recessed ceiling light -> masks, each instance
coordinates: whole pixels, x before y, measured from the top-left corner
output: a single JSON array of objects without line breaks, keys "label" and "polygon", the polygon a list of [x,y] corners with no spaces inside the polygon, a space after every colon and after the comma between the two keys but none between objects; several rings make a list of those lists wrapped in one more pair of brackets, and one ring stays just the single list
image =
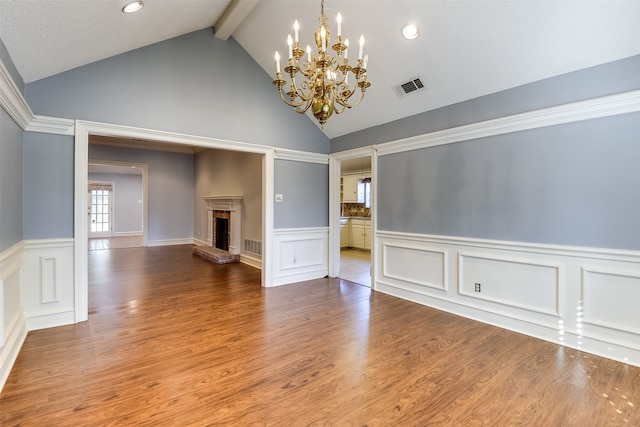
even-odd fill
[{"label": "recessed ceiling light", "polygon": [[402,33],[405,38],[409,40],[412,40],[418,37],[419,33],[419,29],[417,25],[412,23],[409,23],[402,26]]},{"label": "recessed ceiling light", "polygon": [[144,5],[143,1],[141,0],[137,0],[128,3],[122,8],[122,12],[125,13],[133,13],[139,11]]}]

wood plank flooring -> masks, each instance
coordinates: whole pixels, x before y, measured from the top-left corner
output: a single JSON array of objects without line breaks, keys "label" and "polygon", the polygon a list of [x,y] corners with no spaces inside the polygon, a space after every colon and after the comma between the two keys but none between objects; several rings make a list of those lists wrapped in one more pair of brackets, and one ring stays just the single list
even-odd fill
[{"label": "wood plank flooring", "polygon": [[215,265],[192,255],[190,246],[98,250],[89,253],[90,287],[90,320],[80,324],[30,332],[0,397],[0,426],[202,426],[206,425],[331,426],[628,426],[640,426],[640,369],[400,300],[345,281],[325,279],[267,289],[260,287],[260,271],[242,264]]}]

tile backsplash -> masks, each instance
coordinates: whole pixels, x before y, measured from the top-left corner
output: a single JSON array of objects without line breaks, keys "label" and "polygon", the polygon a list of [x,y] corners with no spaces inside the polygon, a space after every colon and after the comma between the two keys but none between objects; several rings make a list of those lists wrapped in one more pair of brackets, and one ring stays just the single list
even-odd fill
[{"label": "tile backsplash", "polygon": [[341,216],[350,217],[350,216],[363,217],[371,217],[371,212],[370,208],[365,207],[365,203],[341,203]]}]

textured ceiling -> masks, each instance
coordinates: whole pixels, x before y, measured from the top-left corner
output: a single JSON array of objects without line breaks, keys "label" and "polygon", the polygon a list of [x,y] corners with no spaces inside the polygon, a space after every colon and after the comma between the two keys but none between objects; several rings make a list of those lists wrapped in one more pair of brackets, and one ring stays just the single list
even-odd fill
[{"label": "textured ceiling", "polygon": [[[454,103],[561,74],[631,56],[640,54],[640,1],[586,0],[489,1],[485,0],[325,0],[325,12],[335,27],[335,16],[339,10],[343,16],[343,34],[355,42],[361,33],[366,37],[365,51],[369,56],[368,76],[372,84],[362,105],[330,119],[323,131],[331,138]],[[123,15],[120,10],[125,1],[102,0],[0,0],[0,36],[25,81],[29,82],[107,57],[196,30],[213,26],[232,2],[212,0],[146,0],[144,9],[136,15]],[[311,35],[318,25],[320,0],[260,0],[235,29],[235,23],[230,33],[271,77],[275,74],[274,51],[286,52],[286,39],[294,19],[300,20],[302,45],[311,44]],[[400,99],[391,87],[415,76],[420,76],[428,89]],[[413,41],[404,40],[400,33],[401,24],[409,21],[417,22],[421,28],[420,37]]]}]

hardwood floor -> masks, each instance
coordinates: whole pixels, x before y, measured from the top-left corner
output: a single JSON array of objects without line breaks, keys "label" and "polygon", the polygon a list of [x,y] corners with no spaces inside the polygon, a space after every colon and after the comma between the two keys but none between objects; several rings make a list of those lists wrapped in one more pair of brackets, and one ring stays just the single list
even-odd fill
[{"label": "hardwood floor", "polygon": [[339,276],[343,279],[365,286],[371,286],[371,252],[355,249],[345,248],[340,250],[340,271]]},{"label": "hardwood floor", "polygon": [[177,246],[90,251],[90,319],[80,324],[30,332],[0,397],[0,426],[109,426],[113,425],[174,426],[227,425],[468,426],[640,426],[640,369],[397,299],[345,281],[324,279],[267,289],[260,287],[260,271],[242,264],[215,265],[191,255],[191,246]]}]

